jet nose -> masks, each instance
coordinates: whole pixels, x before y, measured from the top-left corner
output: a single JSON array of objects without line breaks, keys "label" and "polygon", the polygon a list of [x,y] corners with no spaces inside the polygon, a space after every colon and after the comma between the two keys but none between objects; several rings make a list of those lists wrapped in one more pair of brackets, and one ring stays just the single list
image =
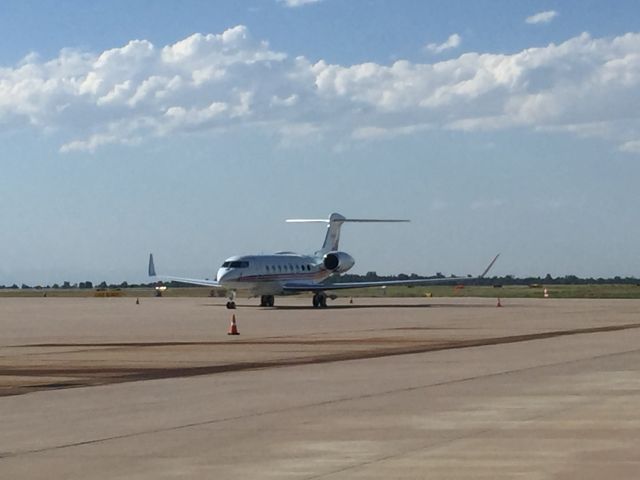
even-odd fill
[{"label": "jet nose", "polygon": [[229,281],[232,277],[232,271],[226,268],[222,268],[218,270],[217,275],[217,279],[218,283],[224,283],[225,281]]}]

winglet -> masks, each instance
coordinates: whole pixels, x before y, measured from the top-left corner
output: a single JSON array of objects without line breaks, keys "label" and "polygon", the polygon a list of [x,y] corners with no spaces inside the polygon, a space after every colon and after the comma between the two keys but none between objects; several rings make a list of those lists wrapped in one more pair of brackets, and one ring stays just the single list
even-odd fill
[{"label": "winglet", "polygon": [[500,253],[498,253],[493,259],[484,271],[478,278],[484,278],[485,276],[493,266],[494,264],[497,260],[500,255]]},{"label": "winglet", "polygon": [[148,271],[148,275],[151,277],[155,277],[156,275],[155,267],[153,258],[153,254],[151,253],[149,257]]}]

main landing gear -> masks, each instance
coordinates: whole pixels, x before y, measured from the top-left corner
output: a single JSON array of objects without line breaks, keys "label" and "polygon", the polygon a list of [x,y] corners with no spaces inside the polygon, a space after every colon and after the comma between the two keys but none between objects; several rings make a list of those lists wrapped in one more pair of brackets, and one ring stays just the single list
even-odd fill
[{"label": "main landing gear", "polygon": [[236,293],[235,291],[230,291],[229,294],[229,299],[226,304],[226,308],[229,309],[236,309],[236,305],[235,301]]},{"label": "main landing gear", "polygon": [[263,295],[261,296],[260,305],[262,307],[273,307],[274,305],[274,296],[272,295]]},{"label": "main landing gear", "polygon": [[327,306],[327,295],[323,292],[319,292],[314,294],[312,300],[312,304],[314,308],[326,308]]}]

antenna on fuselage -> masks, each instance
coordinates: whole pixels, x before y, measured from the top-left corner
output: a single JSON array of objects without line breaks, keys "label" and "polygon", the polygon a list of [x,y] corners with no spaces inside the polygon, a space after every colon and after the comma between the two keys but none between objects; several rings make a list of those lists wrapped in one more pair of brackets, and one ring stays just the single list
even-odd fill
[{"label": "antenna on fuselage", "polygon": [[328,219],[287,219],[286,222],[291,223],[327,223],[327,232],[321,249],[315,254],[324,254],[328,252],[338,250],[340,231],[340,229],[343,223],[351,222],[358,223],[387,223],[410,222],[410,220],[404,219],[373,219],[351,218],[347,218],[338,213],[332,213]]}]

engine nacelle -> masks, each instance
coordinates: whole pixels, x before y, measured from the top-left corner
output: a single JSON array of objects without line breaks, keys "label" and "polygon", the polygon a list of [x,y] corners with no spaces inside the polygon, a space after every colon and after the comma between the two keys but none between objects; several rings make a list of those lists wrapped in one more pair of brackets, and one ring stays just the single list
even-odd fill
[{"label": "engine nacelle", "polygon": [[349,270],[355,263],[354,259],[347,253],[338,251],[326,253],[323,259],[323,264],[326,269],[331,271],[335,273],[343,273]]}]

